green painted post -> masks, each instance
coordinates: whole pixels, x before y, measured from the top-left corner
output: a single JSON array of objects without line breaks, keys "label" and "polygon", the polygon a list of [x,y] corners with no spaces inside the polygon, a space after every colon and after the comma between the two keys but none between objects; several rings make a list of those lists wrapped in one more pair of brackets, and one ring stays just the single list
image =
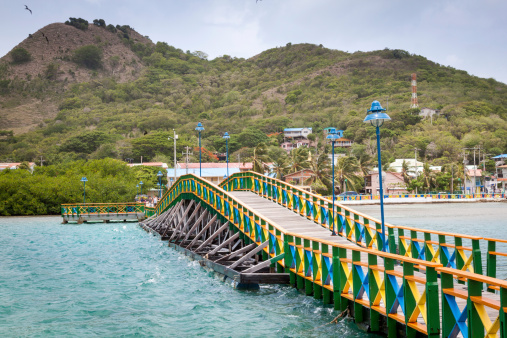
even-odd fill
[{"label": "green painted post", "polygon": [[390,253],[395,254],[397,254],[397,250],[394,232],[394,229],[391,227],[387,227],[388,235],[388,239],[389,249]]},{"label": "green painted post", "polygon": [[[360,262],[361,260],[360,252],[353,250],[352,253],[352,270],[353,288],[352,293],[355,299],[357,299],[358,293],[362,285],[362,282],[355,266],[355,262]],[[363,305],[355,301],[354,302],[354,314],[356,323],[360,323],[364,321],[363,310]]]},{"label": "green painted post", "polygon": [[377,248],[379,251],[383,251],[383,245],[381,235],[382,231],[381,230],[381,223],[375,222],[376,234],[376,242]]},{"label": "green painted post", "polygon": [[431,233],[427,232],[424,234],[425,243],[424,241],[425,249],[425,253],[426,261],[431,262],[433,258],[433,256],[429,248],[431,244]]},{"label": "green painted post", "polygon": [[444,253],[443,250],[444,246],[445,248],[444,244],[446,244],[446,242],[445,235],[438,235],[439,241],[439,250],[440,254],[439,254],[441,265],[442,263],[443,267],[447,267],[448,263],[448,259]]},{"label": "green painted post", "polygon": [[503,337],[507,337],[507,319],[506,312],[503,310],[507,308],[507,289],[501,287],[500,292],[500,303],[501,307],[499,317],[500,315],[500,336]]},{"label": "green painted post", "polygon": [[496,242],[492,240],[488,240],[487,261],[487,276],[494,278],[496,278],[496,255],[489,253],[492,252],[496,252]]},{"label": "green painted post", "polygon": [[312,245],[312,257],[313,263],[312,261],[313,275],[313,290],[314,298],[317,299],[321,299],[322,297],[322,291],[323,287],[316,282],[319,282],[322,284],[323,281],[322,278],[322,269],[320,272],[320,281],[316,280],[319,274],[319,266],[322,266],[322,255],[318,258],[316,254],[316,251],[320,251],[320,243],[313,240]]},{"label": "green painted post", "polygon": [[[457,251],[456,254],[456,267],[459,271],[460,270],[463,268],[465,262],[464,261],[460,254]],[[458,250],[458,246],[459,247],[463,246],[462,239],[461,237],[456,237],[455,235],[455,250],[459,251]]]},{"label": "green painted post", "polygon": [[370,300],[369,298],[370,306],[370,330],[373,332],[380,332],[380,313],[372,309],[373,303],[379,292],[379,287],[376,280],[371,267],[377,265],[377,256],[374,254],[368,253],[368,270],[369,288]]},{"label": "green painted post", "polygon": [[404,247],[402,238],[404,235],[404,229],[398,228],[398,241],[399,253],[400,255],[405,256],[406,252],[405,245]]},{"label": "green painted post", "polygon": [[[390,282],[387,271],[394,270],[394,260],[389,258],[384,258],[384,265],[385,269],[384,274],[385,287],[386,301],[386,311],[388,316],[389,311],[393,306],[396,299],[396,295],[393,287]],[[389,316],[387,318],[388,337],[397,337],[397,333],[396,326],[397,321]]]},{"label": "green painted post", "polygon": [[304,255],[304,270],[305,280],[304,278],[305,284],[305,291],[306,295],[311,295],[313,292],[313,281],[306,277],[313,277],[307,275],[307,269],[310,265],[311,263],[306,253],[307,250],[312,250],[310,240],[306,239],[303,239]]},{"label": "green painted post", "polygon": [[340,286],[342,285],[341,280],[341,275],[340,252],[340,248],[332,246],[332,257],[333,255],[332,261],[333,271],[331,272],[333,275],[333,301],[335,310],[341,310],[341,291]]},{"label": "green painted post", "polygon": [[416,247],[417,239],[417,231],[411,230],[410,231],[410,235],[411,241],[410,246],[411,244],[411,250],[412,258],[419,259],[419,253]]},{"label": "green painted post", "polygon": [[[447,273],[442,272],[440,273],[441,283],[441,288],[442,310],[442,337],[449,337],[456,323],[450,306],[446,300],[444,292],[444,289],[452,289],[454,286],[454,280],[452,275]],[[427,304],[428,311],[431,311],[429,304]]]},{"label": "green painted post", "polygon": [[484,337],[484,326],[478,312],[472,302],[471,299],[472,296],[482,296],[482,283],[476,281],[468,278],[468,295],[467,304],[468,326],[468,337]]},{"label": "green painted post", "polygon": [[482,275],[483,273],[480,245],[479,239],[472,239],[472,247],[473,263],[472,261],[474,273],[476,273]]},{"label": "green painted post", "polygon": [[417,331],[414,329],[408,326],[409,318],[410,314],[412,314],[416,307],[416,300],[413,294],[408,281],[405,277],[414,275],[414,263],[404,262],[403,265],[403,279],[402,284],[403,284],[405,315],[405,323],[406,337],[411,338],[415,338]]},{"label": "green painted post", "polygon": [[434,267],[426,267],[426,284],[425,288],[426,292],[426,305],[427,331],[429,337],[440,337],[439,295],[438,288],[439,288],[438,281],[438,275]]}]

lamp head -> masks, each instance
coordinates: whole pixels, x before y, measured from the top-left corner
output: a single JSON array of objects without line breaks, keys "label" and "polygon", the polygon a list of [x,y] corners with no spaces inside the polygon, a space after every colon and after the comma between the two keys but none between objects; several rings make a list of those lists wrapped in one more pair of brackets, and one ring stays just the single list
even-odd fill
[{"label": "lamp head", "polygon": [[225,132],[223,136],[224,139],[229,139],[230,137],[231,136],[227,133],[229,132]]},{"label": "lamp head", "polygon": [[144,184],[141,180],[139,184],[142,185]]},{"label": "lamp head", "polygon": [[83,182],[87,182],[88,181],[86,177],[82,177],[80,181]]},{"label": "lamp head", "polygon": [[337,132],[336,128],[330,128],[326,137],[326,139],[335,140],[339,138],[340,138]]},{"label": "lamp head", "polygon": [[364,120],[363,122],[368,123],[370,123],[372,126],[379,127],[386,121],[391,120],[387,113],[383,112],[387,110],[386,109],[382,107],[379,101],[376,100],[372,102],[371,109],[367,110],[368,114]]},{"label": "lamp head", "polygon": [[158,171],[157,175],[158,177],[162,177],[163,175],[164,174],[160,171]]},{"label": "lamp head", "polygon": [[198,131],[203,131],[204,129],[204,128],[201,122],[198,122],[197,127],[194,129]]}]

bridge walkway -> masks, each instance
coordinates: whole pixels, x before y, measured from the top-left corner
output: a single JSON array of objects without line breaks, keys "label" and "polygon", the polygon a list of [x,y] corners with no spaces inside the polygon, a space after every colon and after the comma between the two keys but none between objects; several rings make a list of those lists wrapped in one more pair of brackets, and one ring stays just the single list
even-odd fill
[{"label": "bridge walkway", "polygon": [[[323,240],[344,245],[353,245],[358,246],[358,244],[350,242],[345,238],[339,235],[333,236],[329,229],[324,228],[318,224],[274,202],[248,191],[231,191],[229,194],[254,210],[262,217],[279,225],[288,231]],[[458,284],[453,287],[457,293],[467,293],[467,286],[464,284]],[[459,308],[464,308],[467,304],[467,300],[462,298],[457,298],[456,302]],[[414,272],[414,277],[424,279],[424,270]],[[421,294],[425,292],[425,285],[417,282],[416,286]],[[404,275],[402,265],[395,265],[394,270],[399,272],[400,276]],[[494,309],[490,308],[485,308],[488,315],[492,317],[496,314]],[[361,251],[361,261],[368,261],[367,254]],[[488,294],[489,297],[499,302],[501,296]],[[423,318],[418,318],[418,323],[425,325]],[[397,312],[398,315],[404,315],[400,306]],[[383,260],[379,260],[377,265],[383,268]],[[398,282],[402,284],[402,277],[397,277]],[[439,294],[439,302],[441,302],[441,294]]]}]

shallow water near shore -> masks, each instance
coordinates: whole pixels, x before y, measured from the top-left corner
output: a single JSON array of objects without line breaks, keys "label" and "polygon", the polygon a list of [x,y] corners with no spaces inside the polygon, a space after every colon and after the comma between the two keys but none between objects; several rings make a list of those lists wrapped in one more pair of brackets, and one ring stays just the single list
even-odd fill
[{"label": "shallow water near shore", "polygon": [[26,336],[35,337],[58,336],[68,337],[73,336],[177,336],[252,337],[268,336],[305,337],[342,336],[348,337],[373,336],[359,331],[349,317],[338,324],[329,324],[339,313],[320,301],[303,295],[289,286],[263,286],[259,291],[237,291],[212,272],[205,270],[196,262],[174,251],[158,238],[145,232],[134,223],[61,224],[61,217],[1,217],[0,225],[0,336]]}]

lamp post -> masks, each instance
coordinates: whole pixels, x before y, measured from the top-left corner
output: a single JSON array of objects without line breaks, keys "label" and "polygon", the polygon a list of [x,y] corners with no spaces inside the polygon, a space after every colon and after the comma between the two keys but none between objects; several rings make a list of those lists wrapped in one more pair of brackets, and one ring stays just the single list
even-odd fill
[{"label": "lamp post", "polygon": [[85,191],[86,182],[88,181],[86,177],[82,177],[80,181],[83,182],[84,186],[84,192],[83,194],[84,200],[83,204],[87,203],[86,202],[86,189]]},{"label": "lamp post", "polygon": [[140,194],[142,195],[142,187],[143,183],[141,180],[139,184],[141,189],[140,188],[141,192]]},{"label": "lamp post", "polygon": [[326,138],[331,140],[332,146],[332,235],[335,236],[337,235],[335,229],[335,186],[334,155],[334,147],[335,141],[340,137],[337,133],[335,128],[330,128],[328,134]]},{"label": "lamp post", "polygon": [[161,183],[161,179],[163,175],[164,174],[160,171],[158,171],[157,175],[159,179],[158,186],[159,184],[159,198],[161,198],[161,189],[162,185]]},{"label": "lamp post", "polygon": [[205,130],[201,122],[198,122],[197,127],[194,129],[198,131],[199,136],[199,163],[200,165],[199,170],[200,168],[199,175],[201,178],[202,174],[202,160],[201,141],[201,131]]},{"label": "lamp post", "polygon": [[344,181],[345,185],[345,191],[348,191],[347,184],[347,180],[346,177]]},{"label": "lamp post", "polygon": [[379,130],[385,121],[391,120],[387,113],[383,112],[387,110],[382,107],[378,100],[373,101],[366,117],[363,122],[368,123],[376,127],[377,146],[378,164],[380,191],[381,220],[382,240],[382,251],[386,252],[385,224],[384,219],[383,191],[382,180],[382,166],[381,159],[380,138],[380,134]]},{"label": "lamp post", "polygon": [[176,175],[177,177],[176,170],[177,163],[176,152],[176,140],[178,139],[178,135],[176,135],[174,128],[173,131],[173,137],[168,136],[168,140],[173,139],[174,141],[174,176],[173,185],[176,180]]},{"label": "lamp post", "polygon": [[223,136],[223,137],[226,141],[226,154],[227,170],[227,177],[229,177],[229,172],[228,165],[229,161],[228,156],[228,139],[230,139],[230,137],[228,133],[229,132],[225,132]]}]

